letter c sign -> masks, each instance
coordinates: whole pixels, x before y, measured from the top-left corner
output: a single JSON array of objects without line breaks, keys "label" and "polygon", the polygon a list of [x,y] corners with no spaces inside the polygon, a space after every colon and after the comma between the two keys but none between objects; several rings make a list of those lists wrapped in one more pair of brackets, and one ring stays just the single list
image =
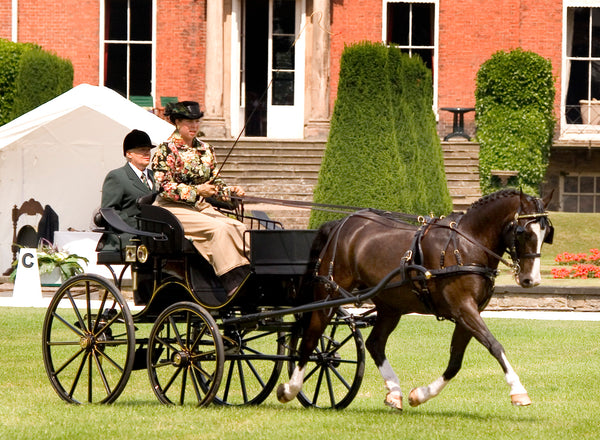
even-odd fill
[{"label": "letter c sign", "polygon": [[34,266],[34,262],[32,260],[34,256],[32,253],[26,252],[22,255],[21,260],[23,267],[28,268],[28,269]]}]

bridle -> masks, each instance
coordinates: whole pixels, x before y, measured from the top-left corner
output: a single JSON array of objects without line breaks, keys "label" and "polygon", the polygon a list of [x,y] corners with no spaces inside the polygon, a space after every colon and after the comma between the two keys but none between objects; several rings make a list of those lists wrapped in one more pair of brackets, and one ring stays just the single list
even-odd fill
[{"label": "bridle", "polygon": [[[519,267],[519,263],[521,259],[532,259],[541,257],[540,252],[532,253],[526,253],[519,255],[517,251],[517,245],[523,236],[528,226],[533,223],[539,223],[541,228],[547,231],[543,239],[543,243],[552,244],[554,232],[554,228],[548,217],[548,213],[544,211],[541,199],[534,199],[539,212],[531,214],[521,214],[519,209],[514,218],[505,228],[505,235],[507,243],[507,250],[516,267]],[[519,220],[526,220],[524,225],[519,224]]]}]

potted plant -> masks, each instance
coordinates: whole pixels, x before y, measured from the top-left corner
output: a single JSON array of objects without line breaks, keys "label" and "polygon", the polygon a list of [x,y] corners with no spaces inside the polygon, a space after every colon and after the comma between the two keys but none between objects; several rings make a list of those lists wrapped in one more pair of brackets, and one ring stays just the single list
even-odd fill
[{"label": "potted plant", "polygon": [[[59,285],[64,281],[73,276],[85,272],[80,262],[87,263],[90,261],[86,258],[75,254],[70,254],[64,251],[60,251],[51,245],[43,244],[37,250],[37,258],[40,275],[41,284],[45,286],[52,286]],[[17,260],[12,263],[14,268],[10,276],[10,280],[14,282],[17,270]]]}]

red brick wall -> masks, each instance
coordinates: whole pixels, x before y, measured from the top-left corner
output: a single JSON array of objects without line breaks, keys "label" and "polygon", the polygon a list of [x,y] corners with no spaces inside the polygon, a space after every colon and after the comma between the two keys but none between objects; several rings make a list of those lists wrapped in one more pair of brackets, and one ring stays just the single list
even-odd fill
[{"label": "red brick wall", "polygon": [[[439,29],[439,78],[438,107],[474,106],[475,77],[480,65],[499,49],[508,50],[521,47],[551,59],[556,77],[560,79],[562,28],[562,2],[558,0],[499,0],[492,2],[488,0],[440,0]],[[71,59],[75,69],[75,84],[85,83],[98,84],[99,55],[99,0],[19,0],[19,41],[36,43],[62,57]],[[157,15],[157,96],[176,96],[180,99],[204,100],[205,87],[206,35],[206,0],[159,0]],[[331,0],[331,85],[330,104],[333,109],[337,91],[340,58],[345,46],[362,41],[381,41],[382,29],[382,0]],[[0,37],[11,39],[11,0],[0,0]],[[440,134],[444,132],[451,123],[452,116],[446,112],[440,112]],[[466,115],[468,129],[471,134],[474,114]],[[557,80],[557,110],[560,96],[560,84]]]},{"label": "red brick wall", "polygon": [[380,42],[382,33],[382,0],[331,0],[331,42],[330,63],[331,83],[330,88],[331,92],[330,101],[331,109],[333,107],[337,93],[340,65],[340,58],[345,46],[358,42],[365,41]]},{"label": "red brick wall", "polygon": [[[473,107],[475,103],[475,84],[477,72],[482,63],[498,50],[511,50],[519,47],[533,51],[552,61],[555,76],[560,79],[562,32],[562,2],[558,0],[499,0],[492,2],[488,0],[440,0],[439,11],[439,52],[438,107]],[[361,41],[382,41],[382,0],[332,0],[331,47],[331,92],[330,101],[332,108],[335,101],[339,74],[339,62],[344,46]],[[444,133],[452,128],[452,113],[440,111],[440,133]],[[474,112],[465,115],[467,132],[474,134]],[[560,102],[560,83],[557,79],[556,113]]]},{"label": "red brick wall", "polygon": [[158,99],[162,96],[176,96],[181,100],[197,100],[203,105],[205,89],[206,25],[206,1],[200,0],[160,0],[158,4],[157,41],[157,79],[156,90]]},{"label": "red brick wall", "polygon": [[[19,17],[18,42],[33,42],[62,57],[70,59],[74,66],[74,84],[88,83],[95,85],[99,84],[99,36],[100,13],[98,0],[19,0]],[[162,96],[176,96],[182,99],[191,99],[203,102],[205,83],[206,0],[159,0],[158,4],[157,19],[157,38],[156,57],[157,79],[156,90],[158,99]],[[11,39],[11,0],[0,0],[0,38]]]},{"label": "red brick wall", "polygon": [[19,0],[18,42],[35,42],[45,49],[51,51],[64,58],[70,59],[74,66],[74,79],[75,85],[82,83],[98,84],[99,22],[99,0],[64,0],[60,1],[46,0]]},{"label": "red brick wall", "polygon": [[11,10],[11,0],[0,0],[0,38],[8,40],[11,40],[11,23],[12,19]]},{"label": "red brick wall", "polygon": [[[537,0],[533,1],[505,0],[491,2],[487,0],[464,0],[460,2],[449,0],[440,0],[439,29],[439,79],[438,102],[439,107],[472,107],[475,103],[476,76],[479,66],[499,50],[506,51],[520,47],[537,53],[546,58],[551,59],[555,76],[559,78],[561,63],[562,19],[562,2],[555,0]],[[440,116],[440,133],[451,128],[452,114],[441,111]],[[467,131],[472,134],[474,113],[470,113],[465,116]],[[556,80],[557,93],[555,103],[557,115],[560,101],[560,81]]]}]

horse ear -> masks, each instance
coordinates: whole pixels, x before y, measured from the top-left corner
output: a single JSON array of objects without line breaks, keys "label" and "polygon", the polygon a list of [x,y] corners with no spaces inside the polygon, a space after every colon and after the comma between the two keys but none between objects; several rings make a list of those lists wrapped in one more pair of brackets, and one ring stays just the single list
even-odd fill
[{"label": "horse ear", "polygon": [[554,187],[550,192],[550,193],[543,197],[542,200],[544,204],[544,208],[546,208],[549,204],[552,199],[554,191]]},{"label": "horse ear", "polygon": [[520,204],[522,208],[526,203],[528,198],[528,197],[522,190],[522,188],[520,188],[519,190]]}]

